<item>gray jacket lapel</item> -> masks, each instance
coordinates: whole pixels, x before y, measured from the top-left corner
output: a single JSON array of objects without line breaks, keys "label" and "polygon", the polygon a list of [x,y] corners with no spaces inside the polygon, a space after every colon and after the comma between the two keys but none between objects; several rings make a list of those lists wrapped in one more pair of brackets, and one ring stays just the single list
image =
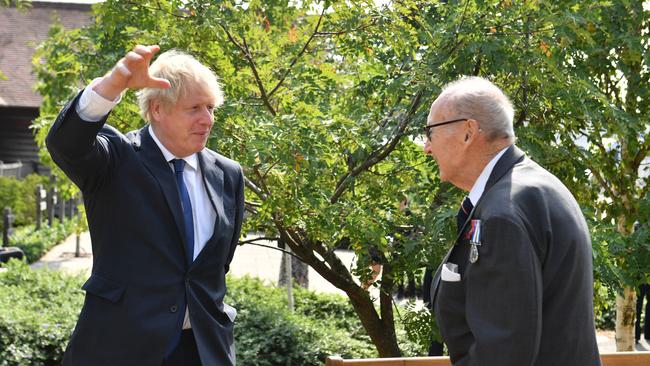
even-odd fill
[{"label": "gray jacket lapel", "polygon": [[514,165],[524,159],[525,155],[521,150],[514,145],[511,145],[501,157],[493,169],[488,180],[483,194],[477,203],[473,208],[458,234],[452,246],[437,269],[431,285],[431,308],[434,306],[440,281],[442,265],[447,262],[455,246],[465,229],[467,225],[471,220],[475,211],[482,201],[487,191],[509,171],[511,170]]}]

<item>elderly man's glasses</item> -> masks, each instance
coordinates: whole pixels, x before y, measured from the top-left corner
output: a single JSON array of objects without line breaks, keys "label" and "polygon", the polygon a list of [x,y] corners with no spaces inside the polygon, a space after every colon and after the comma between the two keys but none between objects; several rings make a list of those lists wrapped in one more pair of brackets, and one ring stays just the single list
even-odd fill
[{"label": "elderly man's glasses", "polygon": [[427,139],[430,140],[431,138],[432,133],[432,129],[435,127],[441,126],[457,122],[463,121],[467,121],[469,119],[462,118],[460,119],[456,119],[428,125],[423,128],[424,129],[424,133]]}]

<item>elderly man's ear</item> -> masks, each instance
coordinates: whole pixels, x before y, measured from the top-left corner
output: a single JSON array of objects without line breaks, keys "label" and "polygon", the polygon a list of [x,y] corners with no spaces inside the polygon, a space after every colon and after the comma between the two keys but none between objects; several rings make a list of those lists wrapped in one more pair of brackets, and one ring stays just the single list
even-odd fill
[{"label": "elderly man's ear", "polygon": [[464,141],[467,142],[475,133],[477,134],[481,131],[480,126],[479,126],[477,121],[473,119],[469,119],[467,122],[467,129]]}]

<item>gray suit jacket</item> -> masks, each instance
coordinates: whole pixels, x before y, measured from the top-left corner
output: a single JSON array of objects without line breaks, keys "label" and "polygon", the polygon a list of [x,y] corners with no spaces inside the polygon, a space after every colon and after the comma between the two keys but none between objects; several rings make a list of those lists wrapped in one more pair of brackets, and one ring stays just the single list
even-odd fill
[{"label": "gray suit jacket", "polygon": [[83,287],[86,292],[85,302],[64,357],[64,365],[121,365],[160,366],[173,337],[179,333],[185,306],[189,307],[190,319],[203,365],[235,365],[233,326],[235,310],[222,302],[226,289],[225,276],[237,245],[243,216],[244,186],[241,167],[235,162],[207,149],[197,153],[204,183],[217,217],[214,227],[214,233],[196,259],[190,265],[185,258],[182,211],[174,174],[147,130],[148,126],[125,136],[102,121],[94,123],[81,120],[75,111],[78,96],[63,109],[49,132],[46,143],[53,160],[82,191],[92,243],[93,257],[92,274]]},{"label": "gray suit jacket", "polygon": [[593,283],[591,242],[586,222],[573,196],[557,178],[526,157],[513,144],[497,163],[488,180],[484,193],[469,218],[481,220],[482,233],[478,260],[474,263],[469,262],[470,246],[468,237],[473,227],[468,220],[459,238],[443,262],[458,264],[461,280],[456,282],[441,280],[441,267],[437,271],[432,284],[432,296],[437,322],[454,365],[519,366],[583,366],[600,365],[593,318]]}]

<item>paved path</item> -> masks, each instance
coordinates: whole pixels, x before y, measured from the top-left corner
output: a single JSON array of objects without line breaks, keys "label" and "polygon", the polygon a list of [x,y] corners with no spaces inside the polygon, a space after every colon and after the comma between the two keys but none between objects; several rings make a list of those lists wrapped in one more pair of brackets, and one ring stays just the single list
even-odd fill
[{"label": "paved path", "polygon": [[[230,274],[237,277],[249,276],[261,278],[270,285],[277,284],[282,253],[278,250],[247,244],[237,248],[231,267]],[[76,235],[72,235],[61,244],[53,248],[39,261],[31,265],[32,268],[48,267],[52,269],[59,269],[74,273],[82,273],[89,274],[92,264],[92,257],[89,233],[85,232],[81,234],[80,247],[81,257],[75,257],[76,243]],[[311,268],[309,268],[309,288],[319,292],[345,294],[340,290],[334,287]],[[613,331],[598,331],[597,336],[598,345],[601,352],[612,352],[616,350]],[[347,251],[337,251],[336,253],[349,269],[354,260],[354,253]],[[637,351],[650,351],[650,343],[643,339],[636,346]],[[270,247],[275,245],[271,242],[266,242]],[[377,293],[374,289],[372,293],[376,298]]]}]

